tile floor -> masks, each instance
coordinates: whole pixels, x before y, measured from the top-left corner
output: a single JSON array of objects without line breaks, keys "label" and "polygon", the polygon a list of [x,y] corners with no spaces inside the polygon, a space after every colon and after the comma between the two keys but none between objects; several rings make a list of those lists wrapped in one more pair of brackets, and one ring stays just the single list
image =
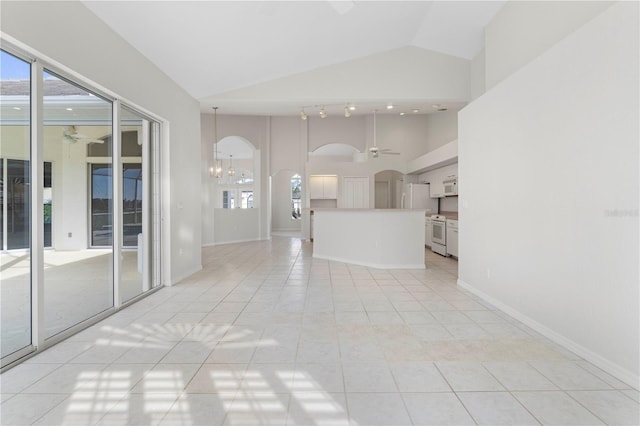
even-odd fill
[{"label": "tile floor", "polygon": [[176,286],[162,290],[1,375],[1,421],[2,425],[121,425],[234,425],[257,424],[294,425],[455,425],[549,424],[562,425],[640,425],[640,396],[638,392],[456,286],[457,262],[426,252],[427,270],[380,270],[311,259],[311,245],[294,238],[275,237],[272,241],[210,247],[203,250],[203,270]]}]

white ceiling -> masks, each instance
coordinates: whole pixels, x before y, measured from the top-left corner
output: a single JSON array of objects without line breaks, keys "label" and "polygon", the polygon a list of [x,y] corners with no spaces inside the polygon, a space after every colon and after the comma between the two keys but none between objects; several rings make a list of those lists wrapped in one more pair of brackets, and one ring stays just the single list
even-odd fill
[{"label": "white ceiling", "polygon": [[[484,47],[483,28],[505,1],[315,1],[83,1],[86,6],[195,98],[203,102],[203,110],[210,110],[204,101],[214,99],[217,95],[320,68],[407,46],[414,46],[470,60]],[[246,103],[233,113],[269,114],[268,107]],[[279,105],[279,112],[290,109],[293,115],[309,100],[290,99],[287,105]],[[414,103],[406,108],[419,107]],[[423,104],[424,111],[431,105]]]}]

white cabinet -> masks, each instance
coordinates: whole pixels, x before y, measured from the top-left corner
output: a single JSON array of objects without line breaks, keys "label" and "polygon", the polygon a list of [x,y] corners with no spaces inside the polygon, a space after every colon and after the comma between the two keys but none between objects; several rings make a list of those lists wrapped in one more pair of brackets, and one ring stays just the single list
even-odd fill
[{"label": "white cabinet", "polygon": [[444,197],[444,186],[442,180],[438,180],[434,182],[430,182],[430,197],[433,198],[439,198]]},{"label": "white cabinet", "polygon": [[447,253],[456,257],[458,257],[458,220],[446,219],[446,235]]},{"label": "white cabinet", "polygon": [[430,183],[430,198],[440,198],[445,197],[444,185],[443,182],[449,180],[457,178],[457,163],[430,171],[420,176],[420,181]]},{"label": "white cabinet", "polygon": [[310,199],[337,199],[337,195],[338,177],[334,175],[311,175],[309,178],[309,189]]}]

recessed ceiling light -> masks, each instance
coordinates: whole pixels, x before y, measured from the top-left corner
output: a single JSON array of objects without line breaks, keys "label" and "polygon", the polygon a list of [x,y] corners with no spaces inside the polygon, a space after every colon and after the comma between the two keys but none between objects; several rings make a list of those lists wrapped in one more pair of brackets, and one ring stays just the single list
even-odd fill
[{"label": "recessed ceiling light", "polygon": [[400,116],[404,116],[406,113],[405,112],[401,112],[400,115]]},{"label": "recessed ceiling light", "polygon": [[71,108],[66,108],[67,111],[73,111],[73,109]]},{"label": "recessed ceiling light", "polygon": [[13,107],[14,110],[21,110],[21,108],[19,107]]},{"label": "recessed ceiling light", "polygon": [[420,110],[418,109],[413,109],[412,112],[415,113],[419,113]]},{"label": "recessed ceiling light", "polygon": [[350,105],[349,108],[351,111],[357,110],[356,109],[355,105]]},{"label": "recessed ceiling light", "polygon": [[388,104],[386,108],[389,110],[393,109],[394,107],[394,105],[392,104]]}]

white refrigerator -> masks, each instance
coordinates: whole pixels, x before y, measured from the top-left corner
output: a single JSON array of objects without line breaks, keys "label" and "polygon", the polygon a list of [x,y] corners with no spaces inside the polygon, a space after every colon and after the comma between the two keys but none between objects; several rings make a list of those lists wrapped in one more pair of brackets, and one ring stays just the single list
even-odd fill
[{"label": "white refrigerator", "polygon": [[401,201],[401,208],[412,209],[425,209],[427,215],[438,214],[438,199],[430,197],[430,184],[422,184],[411,183],[403,185],[403,189]]}]

